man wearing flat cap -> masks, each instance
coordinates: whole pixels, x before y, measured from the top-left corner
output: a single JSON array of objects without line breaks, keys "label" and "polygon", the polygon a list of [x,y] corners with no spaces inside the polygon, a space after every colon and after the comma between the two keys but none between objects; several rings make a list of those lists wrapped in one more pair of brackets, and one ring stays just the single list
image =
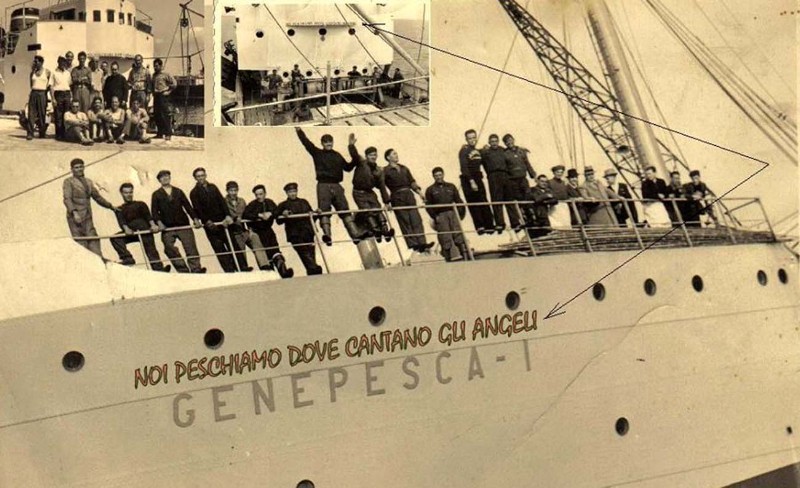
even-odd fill
[{"label": "man wearing flat cap", "polygon": [[352,194],[358,209],[370,209],[375,211],[358,213],[355,220],[363,227],[367,227],[377,242],[381,242],[384,236],[388,243],[395,234],[395,229],[390,229],[386,218],[381,209],[381,205],[374,190],[385,191],[380,169],[377,164],[378,152],[376,147],[367,147],[363,158],[358,152],[355,145],[357,141],[354,133],[350,134],[348,149],[352,161],[345,166],[346,171],[354,170],[352,182],[353,186]]},{"label": "man wearing flat cap", "polygon": [[[314,228],[308,216],[300,215],[313,213],[313,209],[307,200],[298,197],[298,184],[293,182],[285,185],[284,190],[287,195],[287,199],[279,204],[276,210],[276,222],[280,225],[284,225],[287,239],[291,244],[305,268],[308,276],[322,274],[322,268],[316,263],[315,235]],[[317,220],[317,216],[313,216],[314,220]]]},{"label": "man wearing flat cap", "polygon": [[687,221],[687,226],[694,227],[701,227],[701,215],[707,215],[716,223],[717,219],[711,206],[705,207],[713,199],[714,194],[701,179],[701,175],[699,170],[692,170],[689,174],[691,181],[684,186],[685,196],[690,200],[686,203]]},{"label": "man wearing flat cap", "polygon": [[[634,225],[638,222],[638,214],[634,202],[630,200],[633,198],[629,188],[625,183],[617,181],[618,172],[614,169],[610,168],[605,170],[604,177],[610,191],[617,195],[622,199],[628,200],[627,205],[621,201],[613,204],[613,209],[617,220],[621,227],[627,227],[627,222],[629,218]],[[630,216],[628,212],[630,210]]]},{"label": "man wearing flat cap", "polygon": [[461,147],[458,155],[461,174],[460,179],[466,202],[478,204],[469,206],[469,212],[476,230],[479,235],[486,233],[492,234],[495,230],[494,219],[490,208],[487,204],[486,189],[483,180],[483,174],[481,170],[482,160],[481,152],[477,148],[477,132],[472,129],[465,131],[466,144]]},{"label": "man wearing flat cap", "polygon": [[590,166],[585,166],[584,173],[585,180],[583,186],[580,187],[581,195],[585,199],[584,208],[587,214],[588,221],[588,225],[595,227],[617,227],[618,223],[612,209],[610,201],[618,199],[617,195],[612,193],[606,186],[595,179],[595,174],[594,169]]},{"label": "man wearing flat cap", "polygon": [[567,171],[567,183],[566,188],[568,199],[574,203],[570,203],[571,223],[574,226],[578,226],[587,223],[588,219],[582,202],[583,198],[580,191],[579,178],[579,174],[577,170],[572,168]]},{"label": "man wearing flat cap", "polygon": [[[526,176],[528,176],[532,179],[536,179],[536,174],[528,158],[529,150],[515,145],[515,138],[510,134],[505,134],[502,139],[506,148],[508,179],[508,190],[506,194],[507,199],[513,201],[526,201],[530,200],[530,188]],[[533,219],[533,208],[528,204],[520,204],[524,219],[528,223],[532,225]],[[514,227],[515,232],[522,229],[522,223]]]},{"label": "man wearing flat cap", "polygon": [[[110,210],[117,210],[117,208],[103,197],[99,192],[92,181],[84,176],[84,161],[80,159],[73,159],[70,164],[72,176],[65,179],[63,183],[63,199],[67,212],[67,221],[70,232],[74,238],[97,237],[97,233],[94,225],[91,204],[92,199],[101,206]],[[77,243],[102,257],[100,241],[96,239],[79,239]]]},{"label": "man wearing flat cap", "polygon": [[[171,172],[167,170],[162,170],[156,175],[161,187],[152,194],[151,203],[152,218],[161,231],[161,237],[165,253],[178,273],[205,273],[207,268],[201,267],[200,260],[193,231],[189,227],[191,218],[193,227],[200,228],[202,224],[185,193],[181,189],[171,185]],[[176,245],[176,241],[180,241],[187,257],[185,261]]]},{"label": "man wearing flat cap", "polygon": [[564,179],[565,166],[560,164],[552,167],[551,170],[554,176],[547,182],[552,196],[559,202],[549,207],[549,224],[554,229],[571,229],[571,214],[568,205],[565,201],[569,199],[567,188],[567,184]]}]

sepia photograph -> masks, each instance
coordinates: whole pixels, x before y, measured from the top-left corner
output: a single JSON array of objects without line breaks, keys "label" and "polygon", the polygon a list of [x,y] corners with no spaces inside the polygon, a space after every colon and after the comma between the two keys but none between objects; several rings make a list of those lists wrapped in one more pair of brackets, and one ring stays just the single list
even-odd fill
[{"label": "sepia photograph", "polygon": [[124,149],[201,149],[203,144],[204,120],[203,14],[187,3],[146,0],[56,0],[28,1],[4,0],[0,5],[3,18],[0,46],[0,147],[4,150],[73,150],[75,146],[124,145]]},{"label": "sepia photograph", "polygon": [[[24,38],[85,27],[121,28],[151,44],[115,47],[79,35],[33,44],[23,75],[23,115],[34,117],[30,135],[11,114],[0,171],[0,487],[178,487],[248,485],[282,488],[466,487],[800,488],[800,180],[798,172],[798,9],[795,0],[363,0],[151,2],[141,0],[42,1],[33,20],[33,2],[9,6],[6,39],[17,37],[11,56],[21,55]],[[124,124],[121,146],[114,125],[100,124],[101,143],[83,144],[81,130],[66,131],[73,142],[55,141],[49,106],[63,96],[81,112],[83,55],[119,64],[127,105],[138,104],[154,125]],[[167,79],[204,74],[211,68],[209,84],[195,83],[205,99],[203,138],[179,135],[180,101],[156,96]],[[59,57],[80,82],[50,94]],[[172,108],[172,135],[166,139],[163,106]]]},{"label": "sepia photograph", "polygon": [[[215,40],[219,61],[217,99],[218,125],[231,126],[332,125],[361,126],[428,126],[430,119],[429,49],[430,13],[428,0],[405,0],[386,3],[348,2],[243,3],[218,2],[216,14],[219,24]],[[401,33],[414,41],[396,37],[393,33]]]}]

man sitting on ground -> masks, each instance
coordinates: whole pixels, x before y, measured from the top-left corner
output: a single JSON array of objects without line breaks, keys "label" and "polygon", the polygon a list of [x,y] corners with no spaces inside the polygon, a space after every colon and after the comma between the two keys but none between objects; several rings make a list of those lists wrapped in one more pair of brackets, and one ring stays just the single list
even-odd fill
[{"label": "man sitting on ground", "polygon": [[149,120],[149,117],[146,110],[140,107],[140,101],[134,98],[131,102],[131,106],[126,112],[125,122],[123,131],[125,139],[129,140],[138,141],[142,144],[150,143],[150,139],[146,137]]},{"label": "man sitting on ground", "polygon": [[80,111],[80,102],[77,100],[73,100],[70,105],[70,111],[66,114],[64,119],[65,123],[66,135],[67,140],[73,142],[78,142],[85,146],[90,146],[94,144],[90,136],[90,124],[87,115]]}]

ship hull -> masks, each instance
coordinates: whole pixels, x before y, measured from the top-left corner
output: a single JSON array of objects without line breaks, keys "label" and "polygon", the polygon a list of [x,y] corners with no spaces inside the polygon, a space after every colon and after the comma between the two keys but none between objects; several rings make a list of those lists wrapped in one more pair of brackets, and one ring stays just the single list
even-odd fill
[{"label": "ship hull", "polygon": [[[797,260],[777,244],[650,250],[604,280],[605,297],[598,301],[589,290],[565,306],[565,314],[543,319],[555,303],[566,301],[629,257],[628,253],[608,252],[416,266],[251,284],[121,301],[7,320],[0,324],[0,353],[5,359],[0,396],[0,486],[194,486],[239,480],[264,486],[294,486],[305,478],[320,486],[372,487],[377,486],[721,486],[794,464],[800,450],[796,446],[800,401]],[[247,351],[270,353],[265,365],[212,377],[180,370],[194,359],[238,355],[240,361]],[[361,336],[406,329],[419,343],[401,341],[384,351],[361,347]],[[315,342],[326,359],[291,365],[291,348]],[[60,358],[71,349],[84,353],[87,362],[78,372],[65,372]],[[202,337],[212,327],[226,334],[219,349],[207,349]],[[385,320],[376,327],[367,318],[376,305],[385,308]],[[519,307],[510,311],[505,300],[509,291],[520,294]],[[656,295],[647,296],[642,285],[647,278],[656,281]],[[694,275],[704,280],[701,293],[692,288]],[[430,329],[430,340],[422,345],[422,328]],[[507,334],[485,332],[491,323]],[[768,278],[765,286],[756,277],[761,269]],[[274,366],[273,348],[283,355]],[[789,283],[777,279],[782,268]]]}]

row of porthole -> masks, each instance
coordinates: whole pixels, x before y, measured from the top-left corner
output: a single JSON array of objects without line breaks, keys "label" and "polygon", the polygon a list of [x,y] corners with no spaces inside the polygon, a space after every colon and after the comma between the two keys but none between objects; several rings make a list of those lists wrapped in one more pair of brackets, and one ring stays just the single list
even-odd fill
[{"label": "row of porthole", "polygon": [[[289,37],[293,37],[296,33],[296,31],[290,28],[285,32]],[[327,29],[323,27],[318,30],[318,34],[321,36],[327,35]],[[257,30],[255,36],[260,39],[264,37],[264,30]],[[348,30],[349,35],[355,35],[356,31],[353,27]],[[375,32],[376,36],[378,34],[376,30]]]},{"label": "row of porthole", "polygon": [[[62,357],[62,366],[69,371],[78,371],[83,367],[85,360],[83,354],[77,351],[70,351]],[[204,344],[211,349],[218,349],[224,341],[224,334],[221,330],[214,328],[207,331],[204,336]],[[370,324],[377,327],[385,322],[387,314],[385,309],[380,306],[375,306],[368,312],[368,320]],[[511,310],[516,310],[522,301],[518,292],[512,291],[506,295],[505,300],[506,307]],[[594,298],[600,302],[604,299],[606,294],[604,284],[596,283],[592,288]],[[657,287],[655,281],[649,278],[644,281],[644,290],[647,295],[655,296]],[[692,286],[698,292],[702,292],[704,285],[703,280],[698,274],[692,277]],[[766,286],[768,280],[766,272],[760,269],[757,273],[757,280],[762,286]],[[784,284],[788,284],[788,273],[782,268],[777,271],[778,280]]]}]

